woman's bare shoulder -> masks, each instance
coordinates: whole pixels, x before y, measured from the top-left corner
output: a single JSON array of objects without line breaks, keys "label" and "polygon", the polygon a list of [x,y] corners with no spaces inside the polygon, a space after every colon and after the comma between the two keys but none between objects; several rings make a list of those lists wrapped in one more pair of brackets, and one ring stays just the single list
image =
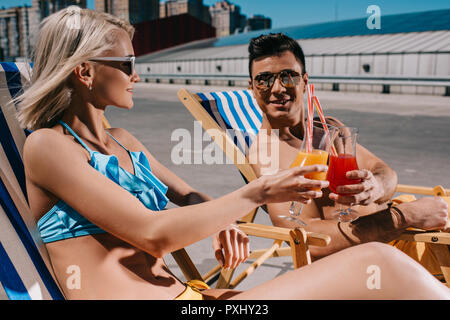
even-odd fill
[{"label": "woman's bare shoulder", "polygon": [[60,145],[64,139],[64,135],[58,133],[55,129],[47,128],[43,128],[34,131],[26,138],[24,146],[24,156],[29,154],[40,153],[44,150],[50,146],[55,145]]},{"label": "woman's bare shoulder", "polygon": [[[51,149],[56,152],[61,148],[65,151],[75,150],[73,148],[79,146],[73,142],[73,137],[71,136],[64,135],[62,131],[57,128],[42,128],[32,132],[26,139],[24,146],[24,153],[37,152],[42,154],[44,150]],[[80,148],[75,148],[76,151]]]},{"label": "woman's bare shoulder", "polygon": [[49,165],[55,160],[56,161],[62,154],[65,157],[70,157],[75,160],[77,159],[86,160],[89,156],[87,152],[79,145],[73,142],[70,137],[67,136],[57,130],[50,128],[42,128],[31,133],[27,138],[24,145],[23,156],[24,164],[26,168],[36,168]]}]

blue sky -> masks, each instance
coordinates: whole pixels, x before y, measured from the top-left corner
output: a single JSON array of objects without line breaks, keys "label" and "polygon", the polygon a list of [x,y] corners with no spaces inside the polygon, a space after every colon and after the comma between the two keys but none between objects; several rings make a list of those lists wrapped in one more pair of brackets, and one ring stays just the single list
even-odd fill
[{"label": "blue sky", "polygon": [[[311,0],[307,1],[303,0],[229,0],[241,7],[241,12],[248,16],[255,14],[262,14],[271,18],[273,28],[332,21],[339,20],[367,17],[366,9],[370,5],[378,5],[381,10],[381,15],[385,15],[403,13],[434,10],[441,9],[450,9],[450,0],[340,0]],[[31,0],[0,0],[0,6],[6,7],[27,4],[31,4]],[[204,4],[209,5],[213,4],[218,0],[204,0]],[[93,7],[94,0],[88,0],[88,5]]]}]

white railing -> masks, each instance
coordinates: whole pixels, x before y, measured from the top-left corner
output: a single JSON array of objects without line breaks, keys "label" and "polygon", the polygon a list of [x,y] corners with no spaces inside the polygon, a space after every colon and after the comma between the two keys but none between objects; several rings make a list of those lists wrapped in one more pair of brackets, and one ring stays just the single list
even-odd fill
[{"label": "white railing", "polygon": [[[450,95],[450,77],[424,76],[364,76],[354,75],[356,76],[344,75],[315,75],[308,78],[315,83],[333,84],[333,90],[339,90],[339,84],[381,85],[383,86],[383,93],[390,93],[390,86],[412,86],[435,87],[446,87],[445,96]],[[233,87],[236,82],[245,83],[248,81],[248,75],[198,74],[157,74],[145,73],[140,75],[142,81],[149,81],[158,82],[162,81],[171,82],[178,82],[183,81],[188,84],[192,81],[202,82],[207,85],[212,81],[220,81]]]}]

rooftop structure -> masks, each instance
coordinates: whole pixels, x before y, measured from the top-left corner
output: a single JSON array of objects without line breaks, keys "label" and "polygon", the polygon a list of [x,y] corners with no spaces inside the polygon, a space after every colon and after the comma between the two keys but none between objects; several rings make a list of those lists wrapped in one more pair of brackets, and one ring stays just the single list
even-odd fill
[{"label": "rooftop structure", "polygon": [[160,75],[185,77],[197,75],[203,79],[213,78],[222,79],[243,79],[244,84],[248,79],[248,45],[251,38],[264,34],[282,32],[297,40],[301,44],[306,56],[306,68],[314,82],[324,87],[336,90],[362,90],[390,92],[443,94],[450,95],[450,14],[450,9],[424,12],[381,16],[381,29],[368,29],[365,18],[265,30],[194,42],[148,55],[139,57],[136,61],[146,70],[151,70],[150,78]]}]

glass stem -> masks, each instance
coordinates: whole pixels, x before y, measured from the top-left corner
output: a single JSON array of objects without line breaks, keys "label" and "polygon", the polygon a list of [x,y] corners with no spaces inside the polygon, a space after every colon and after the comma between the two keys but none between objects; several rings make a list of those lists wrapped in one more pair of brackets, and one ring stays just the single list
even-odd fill
[{"label": "glass stem", "polygon": [[292,200],[291,205],[289,209],[289,212],[291,216],[299,216],[302,211],[303,205],[302,203],[299,203],[299,207],[298,210],[295,210],[295,208],[297,204],[297,202],[293,201]]},{"label": "glass stem", "polygon": [[338,210],[340,215],[343,216],[341,215],[346,215],[347,213],[346,208],[345,210],[344,204],[343,206],[340,202],[338,205]]}]

